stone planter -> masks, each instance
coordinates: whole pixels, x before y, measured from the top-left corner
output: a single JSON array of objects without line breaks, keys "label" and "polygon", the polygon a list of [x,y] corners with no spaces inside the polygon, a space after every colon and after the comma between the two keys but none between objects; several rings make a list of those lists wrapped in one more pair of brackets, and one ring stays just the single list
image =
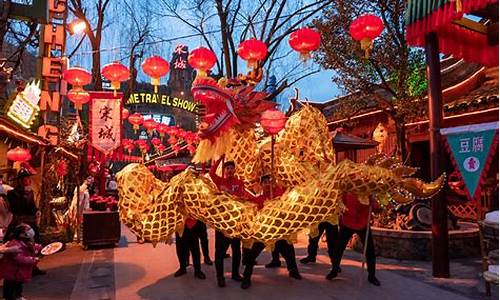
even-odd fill
[{"label": "stone planter", "polygon": [[[397,230],[372,227],[372,233],[375,245],[377,256],[389,258],[412,260],[431,260],[432,256],[432,235],[431,231],[419,231]],[[480,255],[479,234],[478,226],[474,223],[464,222],[459,222],[460,230],[449,230],[449,254],[450,258],[458,258],[471,257]],[[356,234],[351,243],[353,249],[359,252],[363,252],[362,244]]]}]

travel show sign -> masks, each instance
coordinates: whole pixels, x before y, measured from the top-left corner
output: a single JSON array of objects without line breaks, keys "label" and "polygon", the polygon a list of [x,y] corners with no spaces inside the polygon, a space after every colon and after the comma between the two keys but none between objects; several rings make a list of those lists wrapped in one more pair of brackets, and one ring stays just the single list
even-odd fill
[{"label": "travel show sign", "polygon": [[198,110],[198,103],[194,102],[184,99],[163,94],[153,93],[132,93],[125,104],[126,105],[148,104],[155,105],[159,105],[164,106],[173,107],[185,110],[192,113],[196,113]]}]

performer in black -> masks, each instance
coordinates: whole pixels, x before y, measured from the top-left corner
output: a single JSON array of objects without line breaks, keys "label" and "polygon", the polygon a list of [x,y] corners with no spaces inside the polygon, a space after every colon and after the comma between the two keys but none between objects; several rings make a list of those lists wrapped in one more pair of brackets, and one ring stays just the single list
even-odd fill
[{"label": "performer in black", "polygon": [[176,251],[180,267],[175,273],[173,277],[179,277],[187,273],[186,267],[187,268],[190,252],[192,257],[194,270],[194,277],[201,279],[206,279],[205,275],[201,269],[201,264],[200,251],[199,238],[201,234],[203,227],[201,222],[192,219],[188,219],[186,222],[182,236],[182,237],[176,232]]},{"label": "performer in black", "polygon": [[[308,248],[307,249],[308,255],[300,260],[301,264],[315,263],[318,250],[319,241],[324,232],[326,234],[327,245],[328,253],[333,266],[333,258],[335,241],[337,240],[338,236],[338,225],[333,225],[327,222],[323,222],[318,225],[318,235],[314,237],[309,236]],[[273,255],[273,259],[272,263],[275,263]]]}]

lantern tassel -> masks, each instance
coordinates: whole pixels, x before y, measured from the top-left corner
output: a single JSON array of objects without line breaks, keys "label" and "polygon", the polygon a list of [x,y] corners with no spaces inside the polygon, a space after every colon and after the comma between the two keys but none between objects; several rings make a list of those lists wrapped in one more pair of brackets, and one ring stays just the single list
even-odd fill
[{"label": "lantern tassel", "polygon": [[370,54],[370,50],[372,49],[373,42],[374,41],[368,38],[365,38],[360,41],[361,43],[361,50],[362,48],[365,52],[365,59],[368,59]]}]

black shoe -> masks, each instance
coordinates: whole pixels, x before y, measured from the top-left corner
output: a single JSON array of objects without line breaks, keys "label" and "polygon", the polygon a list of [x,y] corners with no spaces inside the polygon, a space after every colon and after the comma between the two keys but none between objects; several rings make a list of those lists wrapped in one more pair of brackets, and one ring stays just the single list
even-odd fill
[{"label": "black shoe", "polygon": [[179,277],[185,275],[187,272],[185,268],[181,268],[179,269],[174,273],[174,277]]},{"label": "black shoe", "polygon": [[299,280],[303,279],[301,278],[303,277],[299,274],[298,270],[293,270],[289,272],[289,277]]},{"label": "black shoe", "polygon": [[332,269],[326,276],[327,281],[328,280],[331,280],[337,277],[338,273],[337,271]]},{"label": "black shoe", "polygon": [[251,285],[251,280],[249,279],[243,279],[242,283],[241,284],[241,288],[244,289],[248,289]]},{"label": "black shoe", "polygon": [[224,256],[224,258],[230,258],[231,257],[230,254],[226,253]]},{"label": "black shoe", "polygon": [[194,277],[200,279],[206,279],[206,275],[200,270],[198,270],[194,272]]},{"label": "black shoe", "polygon": [[315,257],[311,257],[307,256],[301,259],[300,260],[301,263],[303,264],[314,263],[316,262],[316,258]]},{"label": "black shoe", "polygon": [[373,275],[374,276],[368,276],[368,281],[372,284],[376,286],[380,286],[381,284],[379,280]]},{"label": "black shoe", "polygon": [[218,287],[223,288],[226,286],[225,278],[223,277],[219,278],[217,278],[217,283]]},{"label": "black shoe", "polygon": [[213,263],[209,257],[205,257],[207,258],[204,258],[204,262],[205,264],[210,266],[214,264]]},{"label": "black shoe", "polygon": [[238,282],[242,282],[243,281],[243,277],[241,275],[237,274],[238,275],[234,275],[230,278],[233,280]]},{"label": "black shoe", "polygon": [[277,268],[281,267],[281,261],[272,261],[264,266],[266,267],[264,268]]},{"label": "black shoe", "polygon": [[42,270],[37,267],[33,268],[32,272],[32,276],[36,276],[45,275],[47,272],[44,270]]},{"label": "black shoe", "polygon": [[342,271],[341,267],[339,266],[337,270],[338,273],[341,273]]}]

